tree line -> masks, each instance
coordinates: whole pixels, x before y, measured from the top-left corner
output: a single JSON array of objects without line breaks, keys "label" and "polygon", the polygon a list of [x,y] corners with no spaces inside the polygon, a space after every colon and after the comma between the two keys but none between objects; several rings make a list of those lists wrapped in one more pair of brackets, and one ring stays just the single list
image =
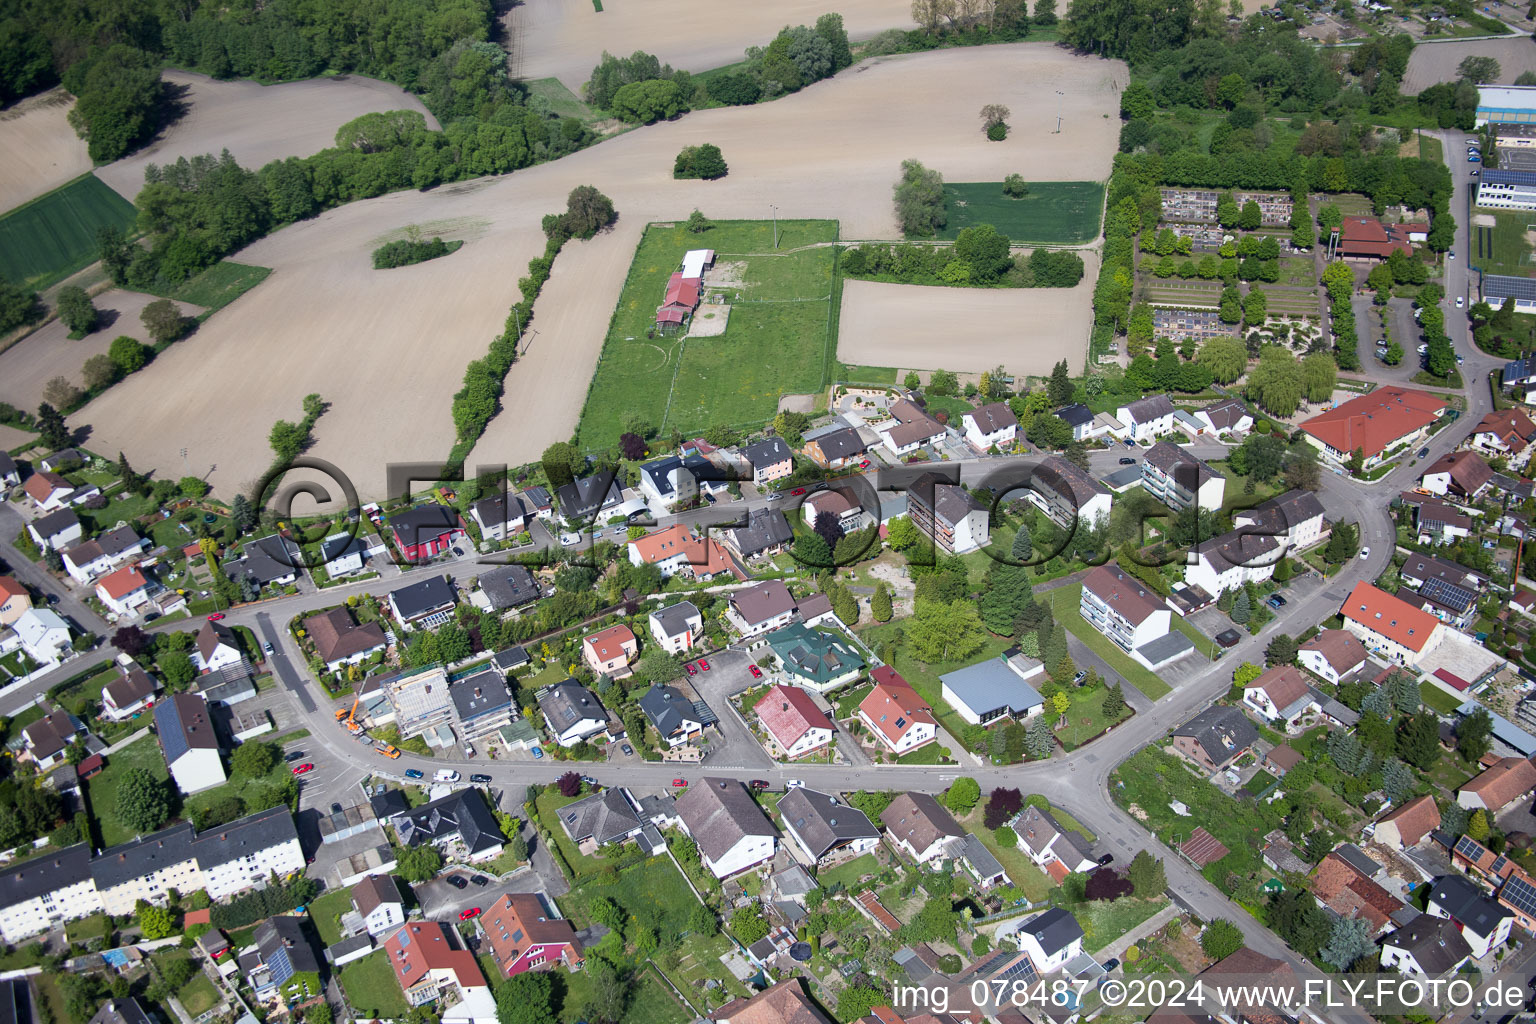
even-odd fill
[{"label": "tree line", "polygon": [[988,224],[962,230],[952,247],[915,243],[884,244],[868,243],[850,247],[840,254],[839,265],[848,276],[922,284],[1025,287],[1072,287],[1081,281],[1085,266],[1076,252],[1034,249],[1026,259],[1016,259],[1009,255],[1010,240]]}]

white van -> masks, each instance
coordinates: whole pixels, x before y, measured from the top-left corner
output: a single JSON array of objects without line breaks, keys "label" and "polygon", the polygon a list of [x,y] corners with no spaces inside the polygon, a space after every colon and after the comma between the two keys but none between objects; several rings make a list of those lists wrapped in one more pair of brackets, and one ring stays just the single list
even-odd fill
[{"label": "white van", "polygon": [[459,772],[449,769],[443,769],[435,772],[434,777],[434,782],[441,783],[454,783],[459,781],[461,777]]}]

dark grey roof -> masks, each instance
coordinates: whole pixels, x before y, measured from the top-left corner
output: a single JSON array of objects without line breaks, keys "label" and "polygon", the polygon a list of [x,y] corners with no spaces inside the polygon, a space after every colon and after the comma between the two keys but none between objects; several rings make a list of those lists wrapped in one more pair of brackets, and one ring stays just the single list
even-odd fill
[{"label": "dark grey roof", "polygon": [[[155,1024],[155,1019],[147,1013],[134,997],[130,996],[122,999],[108,999],[91,1019],[90,1024]],[[13,999],[0,998],[0,1021],[4,1024],[27,1024],[32,1016],[13,1016],[4,1011],[3,1003],[12,1003]],[[15,979],[4,984],[21,990],[21,999],[28,999],[25,979]]]},{"label": "dark grey roof", "polygon": [[530,570],[521,565],[492,566],[478,577],[479,585],[489,599],[493,609],[500,610],[519,607],[536,600],[542,595],[540,589]]},{"label": "dark grey roof", "polygon": [[1218,430],[1228,430],[1245,416],[1251,415],[1246,407],[1239,399],[1230,398],[1220,402],[1207,406],[1202,410]]},{"label": "dark grey roof", "polygon": [[343,939],[325,949],[324,954],[326,960],[333,964],[358,950],[373,948],[373,938],[368,932],[362,932],[356,935]]},{"label": "dark grey roof", "polygon": [[450,680],[447,688],[461,722],[467,722],[508,709],[512,706],[512,695],[500,671],[490,668],[486,668],[466,676]]},{"label": "dark grey roof", "polygon": [[850,427],[844,427],[818,437],[816,441],[823,454],[829,460],[844,459],[864,453],[868,447],[857,430]]},{"label": "dark grey roof", "polygon": [[774,436],[747,446],[742,451],[743,458],[755,469],[792,459],[792,454],[787,444],[782,438]]},{"label": "dark grey roof", "polygon": [[1465,877],[1458,875],[1448,875],[1437,879],[1430,895],[1430,901],[1445,910],[1454,921],[1481,936],[1490,936],[1503,918],[1513,917],[1513,913],[1485,895]]},{"label": "dark grey roof", "polygon": [[1422,914],[1405,926],[1396,930],[1386,938],[1385,943],[1402,949],[1412,955],[1421,968],[1430,975],[1440,975],[1450,970],[1471,953],[1471,948],[1452,921],[1429,914]]},{"label": "dark grey roof", "polygon": [[656,620],[665,635],[670,637],[680,635],[691,627],[692,620],[701,619],[700,611],[690,602],[684,601],[655,610],[651,614]]},{"label": "dark grey roof", "polygon": [[579,843],[591,837],[599,846],[627,838],[640,830],[643,824],[622,788],[610,788],[562,807],[557,813],[563,827],[572,840]]},{"label": "dark grey roof", "polygon": [[357,534],[349,530],[345,532],[325,538],[322,543],[320,555],[323,561],[330,562],[345,556],[355,554],[361,555],[365,553],[365,546]]},{"label": "dark grey roof", "polygon": [[1186,451],[1178,445],[1160,440],[1145,451],[1143,465],[1150,465],[1173,478],[1180,487],[1193,491],[1218,475],[1207,463]]},{"label": "dark grey roof", "polygon": [[67,887],[88,877],[90,873],[91,850],[89,844],[81,843],[55,852],[47,856],[32,858],[0,870],[0,905],[13,906]]},{"label": "dark grey roof", "polygon": [[389,514],[387,524],[395,535],[397,543],[412,546],[435,539],[447,532],[462,529],[458,514],[453,508],[433,503]]},{"label": "dark grey roof", "polygon": [[1094,419],[1094,413],[1085,405],[1079,403],[1065,406],[1056,411],[1056,416],[1071,426],[1075,427],[1089,423]]},{"label": "dark grey roof", "polygon": [[387,789],[382,793],[371,796],[369,801],[376,817],[382,821],[407,811],[409,806],[402,790],[396,789]]},{"label": "dark grey roof", "polygon": [[285,947],[290,965],[295,973],[321,973],[321,963],[304,923],[308,919],[290,916],[277,916],[266,920],[256,930],[253,936],[254,941],[261,954],[263,963],[270,964],[280,947]]},{"label": "dark grey roof", "polygon": [[1161,664],[1187,651],[1195,649],[1193,642],[1181,632],[1174,630],[1137,648],[1137,653],[1154,664]]},{"label": "dark grey roof", "polygon": [[1036,469],[1032,479],[1036,483],[1043,484],[1063,497],[1071,500],[1074,506],[1079,509],[1096,495],[1110,494],[1102,485],[1074,464],[1062,457],[1053,455],[1045,458]]},{"label": "dark grey roof", "polygon": [[183,823],[105,850],[89,864],[89,872],[100,889],[108,889],[192,858],[205,870],[253,855],[260,851],[298,838],[296,827],[286,806],[278,806],[199,833],[188,823]]},{"label": "dark grey roof", "polygon": [[778,810],[785,824],[792,828],[815,857],[819,858],[838,846],[862,839],[878,839],[880,833],[863,812],[840,801],[834,796],[797,786],[789,790],[778,803]]},{"label": "dark grey roof", "polygon": [[939,521],[952,526],[964,520],[972,511],[987,511],[987,506],[967,491],[942,479],[936,473],[925,473],[916,478],[908,487],[909,508],[914,505],[926,510]]},{"label": "dark grey roof", "polygon": [[30,524],[36,532],[44,538],[48,538],[80,525],[80,520],[74,511],[69,508],[63,508],[35,520]]},{"label": "dark grey roof", "polygon": [[547,687],[538,694],[537,702],[549,726],[557,732],[562,732],[585,718],[606,720],[606,711],[596,695],[573,678],[568,678],[560,683]]},{"label": "dark grey roof", "polygon": [[1344,861],[1367,878],[1373,877],[1376,873],[1382,870],[1382,865],[1368,855],[1358,846],[1352,843],[1344,843],[1333,851]]},{"label": "dark grey roof", "polygon": [[167,764],[173,764],[192,749],[219,750],[219,745],[204,697],[185,692],[175,694],[157,703],[154,709],[154,720],[159,739]]},{"label": "dark grey roof", "polygon": [[1412,552],[1407,557],[1399,575],[1406,579],[1420,581],[1438,580],[1460,588],[1481,591],[1486,590],[1489,584],[1488,578],[1464,566],[1435,556]]},{"label": "dark grey roof", "polygon": [[530,511],[537,511],[552,508],[552,501],[549,490],[542,486],[531,486],[521,492],[519,498]]},{"label": "dark grey roof", "polygon": [[0,450],[0,477],[5,477],[17,472],[17,466],[14,460],[7,451]]},{"label": "dark grey roof", "polygon": [[568,519],[587,516],[607,507],[618,504],[622,501],[621,489],[616,476],[610,471],[579,479],[556,489],[556,495],[559,501],[562,517]]},{"label": "dark grey roof", "polygon": [[1147,423],[1164,416],[1171,415],[1175,410],[1169,394],[1155,395],[1127,403],[1124,407],[1136,423]]},{"label": "dark grey roof", "polygon": [[1197,546],[1200,555],[1209,561],[1214,571],[1219,574],[1234,566],[1250,566],[1267,564],[1275,560],[1270,557],[1281,548],[1280,534],[1267,532],[1261,533],[1249,532],[1252,527],[1240,527],[1228,533],[1211,539]]},{"label": "dark grey roof", "polygon": [[461,838],[471,857],[502,845],[505,841],[499,826],[477,787],[463,789],[395,816],[394,820],[398,835],[409,846],[443,840],[455,835]]},{"label": "dark grey roof", "polygon": [[691,836],[705,856],[713,860],[725,856],[744,836],[771,836],[775,834],[772,825],[740,782],[733,779],[705,777],[692,786],[677,800],[676,810]]},{"label": "dark grey roof", "polygon": [[769,549],[789,543],[793,538],[793,532],[784,513],[778,509],[761,508],[751,511],[747,525],[729,529],[726,534],[729,541],[742,557],[749,558]]},{"label": "dark grey roof", "polygon": [[475,515],[483,523],[493,525],[502,525],[508,522],[519,522],[526,518],[527,512],[524,508],[522,500],[517,496],[503,493],[477,501],[472,508]]},{"label": "dark grey roof", "polygon": [[275,534],[249,541],[244,546],[241,557],[225,565],[227,574],[238,576],[249,576],[260,584],[265,585],[282,578],[296,574],[300,559],[299,550],[289,541],[280,535]]},{"label": "dark grey roof", "polygon": [[[1536,280],[1522,277],[1489,274],[1482,276],[1482,289],[1484,298],[1491,301],[1496,300],[1500,302],[1509,297],[1525,301],[1536,301]],[[1505,380],[1511,379],[1506,375]]]},{"label": "dark grey roof", "polygon": [[1068,947],[1074,941],[1080,941],[1084,936],[1083,930],[1072,914],[1065,909],[1057,907],[1048,910],[1027,921],[1020,931],[1030,933],[1047,955],[1053,955]]},{"label": "dark grey roof", "polygon": [[1006,871],[1000,862],[974,834],[967,833],[963,842],[963,855],[982,879],[989,878],[1001,873],[1006,876]]},{"label": "dark grey roof", "polygon": [[640,470],[651,481],[657,493],[664,497],[675,492],[675,487],[671,477],[672,472],[684,466],[683,459],[675,455],[670,455],[641,465]]},{"label": "dark grey roof", "polygon": [[510,671],[530,663],[530,659],[525,649],[520,646],[513,646],[497,652],[493,656],[493,662],[500,671],[504,672]]},{"label": "dark grey roof", "polygon": [[422,616],[436,610],[450,607],[456,603],[453,586],[443,576],[434,576],[391,592],[389,596],[399,615],[407,620]]},{"label": "dark grey roof", "polygon": [[1240,751],[1252,746],[1259,738],[1256,729],[1246,716],[1232,706],[1214,705],[1172,731],[1174,737],[1192,736],[1215,762],[1221,763],[1232,758]]},{"label": "dark grey roof", "polygon": [[50,454],[40,461],[41,467],[45,470],[52,471],[63,465],[74,463],[84,463],[86,459],[85,455],[78,449],[71,447],[66,447]]},{"label": "dark grey roof", "polygon": [[638,700],[638,705],[662,737],[667,737],[680,730],[685,720],[690,720],[693,712],[693,701],[674,686],[651,686]]}]

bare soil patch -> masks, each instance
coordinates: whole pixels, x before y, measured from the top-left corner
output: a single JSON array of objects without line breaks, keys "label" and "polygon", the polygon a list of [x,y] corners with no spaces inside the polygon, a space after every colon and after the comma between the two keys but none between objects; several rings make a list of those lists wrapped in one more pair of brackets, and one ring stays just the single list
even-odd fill
[{"label": "bare soil patch", "polygon": [[152,145],[97,171],[98,176],[116,191],[132,201],[144,183],[144,169],[149,163],[162,164],[206,153],[217,154],[227,148],[243,167],[256,169],[273,160],[309,155],[333,145],[337,128],[366,113],[408,109],[423,113],[432,128],[438,125],[417,97],[392,84],[359,76],[339,76],[266,86],[249,81],[220,81],[195,73],[168,70],[163,77],[170,85],[185,87],[186,113]]},{"label": "bare soil patch", "polygon": [[1405,93],[1416,93],[1439,82],[1453,82],[1458,78],[1457,67],[1466,56],[1488,56],[1498,60],[1501,73],[1496,84],[1510,85],[1524,71],[1536,71],[1536,49],[1527,35],[1508,38],[1458,42],[1422,42],[1413,49],[1402,87]]},{"label": "bare soil patch", "polygon": [[[53,377],[62,375],[77,386],[82,386],[81,368],[86,360],[95,355],[106,353],[115,338],[125,335],[147,343],[150,339],[139,316],[146,305],[157,300],[157,296],[117,289],[113,289],[94,297],[93,301],[101,315],[101,325],[98,330],[78,340],[70,340],[68,328],[57,317],[0,354],[0,400],[21,408],[34,409],[40,401],[44,385]],[[202,307],[177,302],[184,315],[194,316],[202,312]]]},{"label": "bare soil patch", "polygon": [[79,138],[66,119],[75,99],[60,87],[22,101],[0,113],[0,152],[6,155],[0,163],[0,211],[8,210],[70,181],[91,170],[85,141]]},{"label": "bare soil patch", "polygon": [[1073,289],[979,289],[936,287],[844,280],[837,358],[848,364],[917,366],[978,373],[1000,365],[1017,375],[1047,375],[1055,363],[1065,357],[1070,367],[1082,367],[1091,323],[1091,296],[1097,273],[1097,255],[1086,254],[1084,280]]},{"label": "bare soil patch", "polygon": [[[697,72],[741,61],[748,46],[766,46],[785,25],[814,24],[815,19],[833,9],[815,0],[783,0],[769,5],[742,0],[721,5],[691,0],[605,0],[601,14],[587,0],[526,0],[503,16],[512,48],[510,67],[514,77],[533,79],[556,76],[577,95],[604,51],[622,56],[641,49],[680,69]],[[836,6],[852,39],[863,39],[889,28],[915,28],[906,0],[846,0]]]},{"label": "bare soil patch", "polygon": [[31,432],[22,430],[7,424],[0,424],[0,448],[9,451],[33,439],[35,435]]},{"label": "bare soil patch", "polygon": [[[363,201],[286,228],[237,254],[239,261],[275,268],[268,280],[205,323],[200,332],[72,417],[144,466],[180,466],[180,448],[224,498],[261,474],[271,460],[265,437],[276,418],[296,419],[304,394],[319,391],[333,406],[317,427],[316,455],[340,465],[366,498],[383,495],[387,462],[442,460],[454,440],[449,405],[468,361],[481,357],[502,325],[529,259],[542,253],[541,217],[562,207],[572,184],[592,183],[612,197],[621,219],[612,231],[563,251],[539,300],[526,354],[509,373],[503,413],[494,420],[469,462],[518,464],[536,459],[549,442],[571,437],[628,268],[646,222],[679,219],[697,206],[712,218],[766,218],[774,201],[781,217],[837,218],[844,238],[896,238],[890,195],[902,158],[917,157],[955,181],[991,181],[1013,171],[1046,181],[1068,168],[1074,178],[1106,177],[1117,142],[1116,93],[1127,82],[1124,64],[1079,56],[1039,43],[942,51],[875,62],[771,104],[697,112],[675,122],[634,131],[572,156],[508,176]],[[404,226],[482,217],[487,226],[453,258],[387,271],[371,270],[373,239]],[[729,177],[715,182],[675,181],[670,172],[679,148],[704,142],[720,144],[732,168]],[[1003,102],[1020,113],[1007,143],[989,143],[973,114],[985,102]],[[1084,345],[1092,279],[1078,290],[1032,293],[1082,309],[1072,346]],[[1070,131],[1052,136],[1056,88],[1068,93]],[[935,360],[928,351],[874,360],[875,365],[922,365]]]}]

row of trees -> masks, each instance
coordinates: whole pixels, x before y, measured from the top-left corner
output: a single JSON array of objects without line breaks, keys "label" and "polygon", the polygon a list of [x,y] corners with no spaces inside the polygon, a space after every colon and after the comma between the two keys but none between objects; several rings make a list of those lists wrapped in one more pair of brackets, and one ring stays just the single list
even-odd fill
[{"label": "row of trees", "polygon": [[891,279],[909,283],[934,283],[987,286],[1001,283],[1016,287],[1074,287],[1085,273],[1082,259],[1075,251],[1036,249],[1022,262],[1010,256],[1010,240],[988,224],[961,229],[952,247],[914,243],[885,244],[869,243],[848,248],[840,255],[840,266],[849,276]]}]

